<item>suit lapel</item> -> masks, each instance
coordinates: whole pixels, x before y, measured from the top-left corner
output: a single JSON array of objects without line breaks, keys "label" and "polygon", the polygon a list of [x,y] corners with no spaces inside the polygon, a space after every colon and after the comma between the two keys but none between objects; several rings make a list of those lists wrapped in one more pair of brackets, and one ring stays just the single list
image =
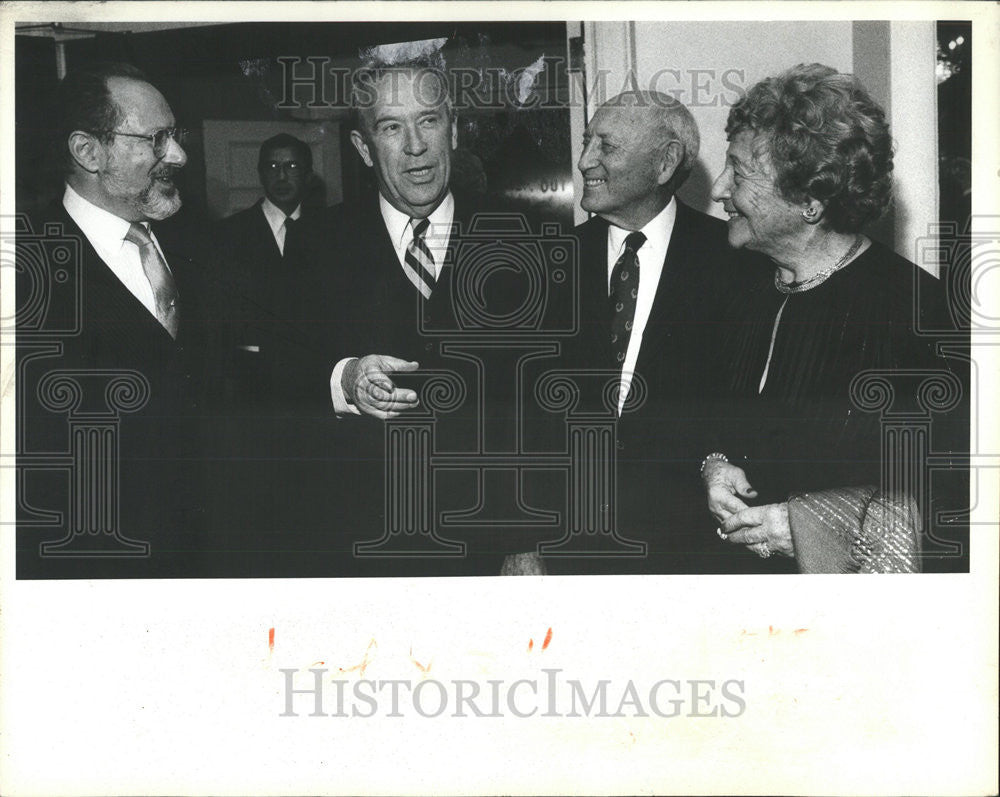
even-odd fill
[{"label": "suit lapel", "polygon": [[699,266],[691,261],[691,230],[687,219],[688,209],[678,201],[675,221],[653,303],[645,329],[637,365],[639,371],[649,370],[651,364],[670,343],[671,329],[678,321],[683,309],[692,299],[690,291],[686,290],[685,280],[691,270]]},{"label": "suit lapel", "polygon": [[[111,269],[99,256],[82,231],[60,204],[60,218],[67,231],[80,238],[83,256],[83,273],[84,311],[92,314],[92,321],[137,325],[147,334],[173,344],[173,339],[160,323],[117,277]],[[82,321],[85,325],[89,322],[85,316]]]},{"label": "suit lapel", "polygon": [[268,262],[273,266],[280,266],[283,261],[282,254],[279,249],[269,223],[263,211],[263,200],[260,200],[255,207],[256,211],[256,218],[253,227],[258,244],[263,247],[268,254]]}]

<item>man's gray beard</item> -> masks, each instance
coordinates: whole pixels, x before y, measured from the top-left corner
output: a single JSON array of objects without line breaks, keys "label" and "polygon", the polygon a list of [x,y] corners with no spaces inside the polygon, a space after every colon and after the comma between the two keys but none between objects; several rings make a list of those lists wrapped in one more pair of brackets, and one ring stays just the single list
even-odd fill
[{"label": "man's gray beard", "polygon": [[169,194],[164,192],[163,188],[154,179],[146,190],[139,195],[137,207],[144,217],[154,221],[166,219],[178,212],[182,205],[182,201],[179,193],[175,186],[171,186]]},{"label": "man's gray beard", "polygon": [[129,205],[143,218],[154,221],[166,219],[178,212],[183,204],[176,186],[171,185],[168,189],[152,177],[146,188],[137,196],[130,194],[115,177],[109,174],[105,179],[105,187],[109,194],[126,200]]}]

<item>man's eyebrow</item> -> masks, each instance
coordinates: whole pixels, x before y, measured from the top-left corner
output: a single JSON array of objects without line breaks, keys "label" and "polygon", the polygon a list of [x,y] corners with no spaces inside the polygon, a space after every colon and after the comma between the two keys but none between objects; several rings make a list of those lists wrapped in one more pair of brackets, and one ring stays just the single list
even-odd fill
[{"label": "man's eyebrow", "polygon": [[605,132],[593,131],[590,133],[584,133],[585,137],[600,139],[602,143],[606,144],[617,145],[619,143],[614,133],[615,132]]},{"label": "man's eyebrow", "polygon": [[399,121],[399,117],[391,115],[384,115],[377,117],[374,121],[374,125],[377,126],[382,124],[386,122],[395,122]]}]

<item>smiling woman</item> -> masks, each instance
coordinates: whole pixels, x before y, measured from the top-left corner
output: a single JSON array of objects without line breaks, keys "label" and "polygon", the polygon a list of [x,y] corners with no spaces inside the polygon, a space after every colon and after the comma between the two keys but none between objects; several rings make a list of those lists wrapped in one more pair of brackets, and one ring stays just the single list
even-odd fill
[{"label": "smiling woman", "polygon": [[[937,550],[920,551],[932,496],[912,491],[913,476],[925,463],[907,459],[888,460],[879,419],[864,396],[875,380],[921,402],[926,380],[939,380],[949,397],[938,409],[951,409],[962,393],[955,363],[934,356],[931,338],[917,334],[944,314],[944,296],[934,278],[862,235],[862,228],[889,207],[893,148],[884,113],[854,78],[817,64],[802,65],[756,84],[729,113],[727,161],[712,190],[729,215],[728,236],[731,246],[764,254],[773,262],[774,274],[737,298],[728,315],[732,332],[728,347],[733,402],[722,413],[729,425],[722,448],[705,459],[702,472],[710,510],[720,524],[719,535],[725,543],[746,546],[765,560],[774,552],[793,559],[802,571],[918,571],[927,561],[950,569],[960,561]],[[899,483],[886,484],[883,473],[906,473]]]}]

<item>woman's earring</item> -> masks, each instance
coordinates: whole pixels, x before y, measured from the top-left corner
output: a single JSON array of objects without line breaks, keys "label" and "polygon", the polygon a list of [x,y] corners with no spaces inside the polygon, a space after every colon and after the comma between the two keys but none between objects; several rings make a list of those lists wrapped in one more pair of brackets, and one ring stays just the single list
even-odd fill
[{"label": "woman's earring", "polygon": [[816,219],[817,211],[816,207],[810,207],[805,210],[801,214],[807,222],[811,222]]}]

